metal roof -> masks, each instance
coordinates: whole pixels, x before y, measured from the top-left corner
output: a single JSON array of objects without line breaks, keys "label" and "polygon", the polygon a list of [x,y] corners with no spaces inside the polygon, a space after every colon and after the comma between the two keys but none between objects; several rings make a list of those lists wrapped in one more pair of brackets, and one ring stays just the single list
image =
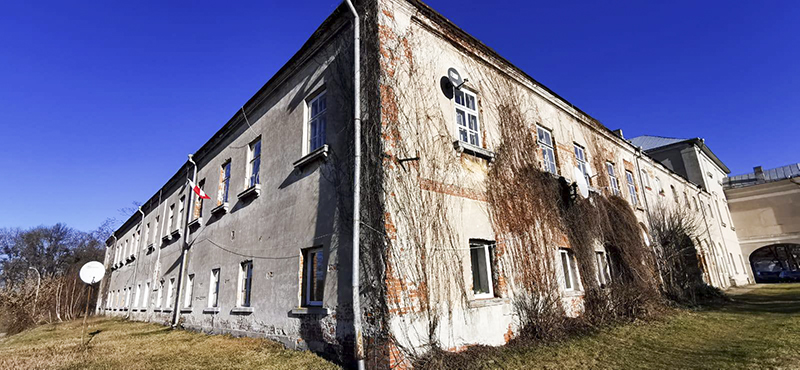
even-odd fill
[{"label": "metal roof", "polygon": [[763,180],[756,177],[755,171],[751,173],[729,177],[724,180],[724,185],[729,188],[737,188],[755,185],[757,184],[782,180],[796,177],[800,177],[800,163],[797,163],[762,171],[764,176]]},{"label": "metal roof", "polygon": [[657,136],[645,135],[635,137],[629,140],[633,145],[640,147],[645,151],[661,147],[688,140],[688,139],[677,138],[673,138]]}]

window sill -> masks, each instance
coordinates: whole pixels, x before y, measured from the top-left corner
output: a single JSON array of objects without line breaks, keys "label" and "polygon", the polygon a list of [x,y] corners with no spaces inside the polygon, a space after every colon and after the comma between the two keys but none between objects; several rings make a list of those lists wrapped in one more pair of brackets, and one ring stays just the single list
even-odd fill
[{"label": "window sill", "polygon": [[161,310],[163,311],[162,312],[166,313],[170,313],[174,310],[171,308],[165,308]]},{"label": "window sill", "polygon": [[152,311],[157,312],[162,312],[162,309],[160,308],[156,308]]},{"label": "window sill", "polygon": [[229,209],[229,204],[228,202],[224,202],[211,210],[211,213],[215,215],[219,215],[227,213]]},{"label": "window sill", "polygon": [[150,254],[155,250],[154,248],[154,244],[152,243],[147,246],[147,252],[145,253]]},{"label": "window sill", "polygon": [[481,158],[486,159],[489,163],[493,163],[495,159],[495,153],[486,149],[458,140],[453,142],[454,149],[460,153],[465,153]]},{"label": "window sill", "polygon": [[193,312],[193,308],[189,307],[190,308],[183,308],[179,311],[182,313],[191,313]]},{"label": "window sill", "polygon": [[579,290],[571,290],[567,291],[563,291],[561,295],[562,297],[563,298],[567,298],[580,297],[584,295],[584,292]]},{"label": "window sill", "polygon": [[510,302],[507,298],[496,297],[492,298],[477,298],[472,300],[468,302],[469,308],[478,308],[496,306],[506,304]]},{"label": "window sill", "polygon": [[220,312],[220,311],[219,307],[208,307],[203,309],[203,313],[206,314],[216,314]]},{"label": "window sill", "polygon": [[727,224],[723,222],[721,222],[721,226],[723,227],[727,227]]},{"label": "window sill", "polygon": [[308,307],[298,307],[291,310],[290,313],[292,315],[313,315],[326,316],[330,314],[330,310],[326,307],[314,306],[310,306]]},{"label": "window sill", "polygon": [[236,307],[232,309],[231,309],[230,313],[233,314],[248,315],[253,313],[254,311],[253,307]]},{"label": "window sill", "polygon": [[181,234],[180,229],[176,229],[172,231],[171,234],[173,238],[177,239],[180,235]]},{"label": "window sill", "polygon": [[199,227],[202,223],[202,217],[198,217],[200,218],[195,218],[195,219],[189,222],[188,226],[191,228]]},{"label": "window sill", "polygon": [[239,193],[238,196],[239,199],[245,199],[253,197],[257,197],[260,195],[261,189],[261,184],[256,184],[252,186]]},{"label": "window sill", "polygon": [[301,169],[307,165],[320,159],[327,159],[329,152],[329,148],[328,144],[325,144],[319,148],[318,148],[297,160],[292,164],[296,168]]},{"label": "window sill", "polygon": [[164,242],[169,242],[171,239],[171,235],[169,234],[164,235],[161,239]]}]

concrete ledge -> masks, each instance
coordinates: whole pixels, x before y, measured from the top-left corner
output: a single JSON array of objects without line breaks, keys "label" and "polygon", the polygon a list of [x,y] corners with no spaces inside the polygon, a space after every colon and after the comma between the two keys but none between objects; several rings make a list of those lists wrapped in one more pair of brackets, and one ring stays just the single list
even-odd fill
[{"label": "concrete ledge", "polygon": [[465,153],[481,158],[485,159],[490,163],[494,162],[495,158],[495,153],[486,149],[458,140],[453,142],[454,149],[461,153]]},{"label": "concrete ledge", "polygon": [[211,213],[218,216],[218,217],[228,212],[229,208],[229,203],[227,202],[223,202],[223,203],[217,206],[211,210]]},{"label": "concrete ledge", "polygon": [[191,313],[193,312],[193,308],[189,307],[190,308],[181,308],[180,312],[183,313]]},{"label": "concrete ledge", "polygon": [[301,169],[307,165],[319,159],[324,159],[328,158],[329,148],[328,144],[325,144],[319,148],[318,148],[294,162],[293,165],[296,168]]},{"label": "concrete ledge", "polygon": [[510,300],[506,298],[494,297],[496,298],[476,299],[469,301],[469,308],[480,308],[485,307],[498,306],[510,303]]},{"label": "concrete ledge", "polygon": [[230,313],[233,314],[248,315],[253,313],[254,312],[253,307],[236,307],[231,309]]},{"label": "concrete ledge", "polygon": [[206,314],[215,314],[220,312],[220,311],[219,307],[208,307],[203,309],[203,313]]},{"label": "concrete ledge", "polygon": [[315,307],[298,307],[293,309],[289,312],[290,316],[309,315],[315,315],[326,316],[330,314],[330,310],[325,307]]},{"label": "concrete ledge", "polygon": [[252,186],[251,186],[243,191],[241,192],[237,195],[239,199],[245,199],[253,197],[257,197],[260,195],[261,189],[261,184],[256,184]]}]

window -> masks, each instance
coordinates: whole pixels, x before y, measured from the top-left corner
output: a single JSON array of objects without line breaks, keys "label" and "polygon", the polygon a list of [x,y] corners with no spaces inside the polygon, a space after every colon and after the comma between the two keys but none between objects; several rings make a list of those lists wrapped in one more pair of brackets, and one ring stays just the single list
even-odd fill
[{"label": "window", "polygon": [[149,243],[150,224],[151,223],[147,223],[145,227],[144,239],[145,243]]},{"label": "window", "polygon": [[627,187],[628,185],[629,194],[631,198],[631,202],[634,207],[638,205],[638,198],[632,172],[630,171],[625,171],[626,173]]},{"label": "window", "polygon": [[230,181],[231,163],[230,159],[221,166],[220,171],[220,182],[218,190],[218,205],[228,202],[229,187]]},{"label": "window", "polygon": [[146,308],[149,306],[150,292],[150,283],[146,282],[144,287],[143,298],[141,305],[142,308]]},{"label": "window", "polygon": [[679,197],[676,189],[674,185],[670,185],[671,190],[672,192],[673,198],[676,204],[679,203]]},{"label": "window", "polygon": [[167,308],[172,308],[173,306],[173,298],[174,288],[175,278],[170,278],[169,280],[166,299],[167,300],[166,305]]},{"label": "window", "polygon": [[171,230],[169,229],[175,225],[175,220],[174,213],[175,205],[173,202],[173,204],[169,206],[168,216],[167,223],[168,221],[166,229],[168,234]]},{"label": "window", "polygon": [[657,177],[655,177],[656,185],[656,189],[660,195],[664,195],[665,193],[662,186],[660,179]]},{"label": "window", "polygon": [[471,262],[473,291],[475,298],[489,298],[494,296],[493,287],[493,262],[494,243],[470,241],[470,258]]},{"label": "window", "polygon": [[174,228],[175,230],[179,229],[180,226],[184,218],[183,214],[185,209],[185,202],[186,196],[181,196],[179,202],[178,208],[179,208],[178,216],[176,220],[176,223]]},{"label": "window", "polygon": [[141,284],[137,284],[136,290],[135,293],[133,307],[138,307],[140,306],[141,290]]},{"label": "window", "polygon": [[544,170],[553,174],[557,174],[557,170],[554,151],[554,141],[550,131],[542,127],[537,125],[537,140],[541,150],[544,166]]},{"label": "window", "polygon": [[160,217],[158,214],[155,218],[154,225],[153,239],[153,243],[154,245],[157,241],[159,237],[159,223]]},{"label": "window", "polygon": [[220,269],[218,268],[211,271],[209,288],[208,301],[208,307],[213,308],[218,306],[218,298],[220,279]]},{"label": "window", "polygon": [[708,205],[708,213],[710,214],[711,218],[715,218],[714,215],[713,211],[712,210],[710,202]]},{"label": "window", "polygon": [[162,305],[163,291],[164,285],[164,281],[163,279],[158,283],[157,296],[156,307],[161,309]]},{"label": "window", "polygon": [[311,100],[309,104],[310,110],[308,133],[309,133],[308,151],[311,152],[323,146],[326,142],[326,124],[327,126],[326,113],[327,108],[326,99],[326,92],[324,91]]},{"label": "window", "polygon": [[240,264],[239,279],[237,301],[237,307],[250,307],[251,288],[252,282],[253,265],[252,261],[245,261]]},{"label": "window", "polygon": [[702,212],[702,213],[705,217],[706,212],[705,211],[705,203],[702,201],[700,201],[700,208],[699,208]]},{"label": "window", "polygon": [[322,248],[314,248],[306,251],[304,258],[304,272],[303,276],[304,300],[305,305],[316,306],[321,306],[323,298],[324,288],[325,269],[323,252]]},{"label": "window", "polygon": [[611,189],[614,195],[619,195],[620,191],[617,177],[616,176],[614,166],[612,163],[608,162],[606,163],[607,169],[607,170],[610,182]]},{"label": "window", "polygon": [[260,174],[261,139],[259,139],[249,145],[249,150],[248,157],[249,155],[248,178],[248,187],[252,187],[260,183],[259,172]]},{"label": "window", "polygon": [[455,99],[455,108],[456,118],[459,140],[476,146],[480,146],[479,122],[477,112],[476,102],[477,100],[475,95],[467,90],[455,89],[454,93]]},{"label": "window", "polygon": [[735,263],[735,259],[733,257],[732,253],[729,252],[730,260],[731,264],[734,268],[734,271],[737,275],[738,273],[738,267]]},{"label": "window", "polygon": [[563,278],[564,288],[567,291],[571,291],[578,290],[579,285],[575,259],[573,254],[570,250],[562,249],[558,252],[560,252],[560,256],[563,274],[564,274]]},{"label": "window", "polygon": [[185,292],[184,307],[187,308],[192,308],[193,290],[194,278],[194,274],[190,274],[187,278]]},{"label": "window", "polygon": [[650,189],[651,187],[648,174],[647,173],[645,170],[641,170],[641,179],[644,187]]},{"label": "window", "polygon": [[692,206],[690,201],[686,192],[684,192],[684,196],[686,205],[690,210]]},{"label": "window", "polygon": [[[194,204],[193,216],[193,220],[195,220],[199,219],[202,215],[203,198],[197,197],[197,198]],[[199,181],[198,186],[201,190],[204,188],[205,180],[206,179],[203,179]]]},{"label": "window", "polygon": [[695,209],[699,210],[700,208],[700,206],[699,206],[697,198],[693,196],[692,199],[693,199],[694,207]]},{"label": "window", "polygon": [[590,178],[587,160],[584,148],[577,144],[574,144],[574,148],[576,159],[577,165],[578,167],[584,175],[584,176],[588,185],[590,182]]},{"label": "window", "polygon": [[606,286],[610,281],[609,265],[607,259],[605,252],[601,251],[596,251],[596,261],[597,275],[598,281],[601,287]]}]

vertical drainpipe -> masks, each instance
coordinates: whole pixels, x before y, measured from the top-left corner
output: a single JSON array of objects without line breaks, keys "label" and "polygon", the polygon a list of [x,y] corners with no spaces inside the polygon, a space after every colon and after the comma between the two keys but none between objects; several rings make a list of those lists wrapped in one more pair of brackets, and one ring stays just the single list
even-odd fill
[{"label": "vertical drainpipe", "polygon": [[[173,307],[173,320],[172,327],[176,328],[179,322],[181,306],[180,306],[182,289],[184,278],[186,271],[186,261],[188,257],[188,251],[189,247],[188,240],[188,227],[191,211],[189,205],[193,204],[194,198],[194,192],[192,188],[189,193],[185,201],[184,209],[185,213],[183,232],[183,243],[181,253],[181,261],[176,290],[175,301]],[[193,170],[192,181],[195,181],[197,174],[197,166],[193,159],[193,154],[188,154],[188,161],[192,164]],[[186,187],[187,183],[182,186]]]},{"label": "vertical drainpipe", "polygon": [[[137,253],[136,258],[134,261],[134,268],[133,283],[135,287],[137,283],[138,266],[140,262],[140,258],[142,247],[142,241],[140,236],[139,241],[137,248]],[[142,208],[140,205],[137,212],[141,213],[142,217],[141,220],[139,232],[141,236],[141,232],[144,227],[145,218],[145,214],[142,210]],[[129,307],[129,308],[126,314],[126,319],[130,317],[130,314],[133,308],[134,307]],[[140,288],[136,290],[141,294]],[[136,299],[136,295],[134,295],[134,299]]]},{"label": "vertical drainpipe", "polygon": [[353,220],[352,255],[352,299],[353,321],[355,340],[355,356],[359,370],[364,370],[364,357],[363,336],[361,319],[360,286],[360,189],[361,143],[361,115],[360,92],[360,18],[351,0],[345,0],[354,17],[353,21],[354,35],[354,152],[354,177]]}]

